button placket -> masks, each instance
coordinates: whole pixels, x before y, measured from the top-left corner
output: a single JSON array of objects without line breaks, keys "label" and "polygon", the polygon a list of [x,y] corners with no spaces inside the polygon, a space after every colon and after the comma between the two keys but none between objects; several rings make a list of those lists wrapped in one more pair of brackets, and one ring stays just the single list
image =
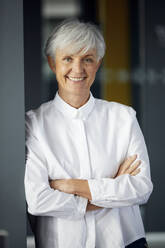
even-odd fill
[{"label": "button placket", "polygon": [[89,154],[88,145],[86,136],[85,127],[84,121],[79,119],[78,122],[79,120],[80,131],[81,139],[80,143],[81,142],[80,146],[81,148],[79,152],[80,152],[80,172],[81,178],[86,179],[92,178],[91,177],[91,168]]},{"label": "button placket", "polygon": [[[91,177],[91,166],[89,154],[88,144],[86,134],[85,126],[85,122],[84,121],[79,119],[80,120],[76,120],[79,122],[80,130],[80,139],[81,141],[79,154],[80,156],[80,172],[81,178],[86,179],[92,178]],[[94,248],[95,246],[95,220],[94,216],[92,212],[87,212],[85,216],[86,224],[87,239],[86,242],[86,248]]]},{"label": "button placket", "polygon": [[95,234],[96,236],[95,231],[95,220],[94,213],[92,212],[87,212],[85,218],[86,218],[86,222],[87,236],[86,244],[85,248],[95,248],[95,237],[96,239]]}]

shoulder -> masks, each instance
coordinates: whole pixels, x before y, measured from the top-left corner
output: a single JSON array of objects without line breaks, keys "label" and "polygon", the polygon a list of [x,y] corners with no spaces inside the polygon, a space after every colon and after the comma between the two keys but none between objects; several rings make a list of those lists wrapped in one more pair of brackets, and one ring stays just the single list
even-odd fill
[{"label": "shoulder", "polygon": [[116,102],[109,101],[95,98],[96,106],[96,107],[98,110],[99,111],[103,111],[107,113],[108,114],[113,115],[118,117],[133,118],[136,116],[136,111],[130,106],[129,106]]},{"label": "shoulder", "polygon": [[53,100],[49,101],[40,105],[41,106],[35,109],[30,110],[26,112],[25,117],[26,125],[30,126],[29,125],[33,126],[38,123],[36,122],[41,122],[41,121],[45,115],[47,115],[51,109],[52,108],[52,104]]}]

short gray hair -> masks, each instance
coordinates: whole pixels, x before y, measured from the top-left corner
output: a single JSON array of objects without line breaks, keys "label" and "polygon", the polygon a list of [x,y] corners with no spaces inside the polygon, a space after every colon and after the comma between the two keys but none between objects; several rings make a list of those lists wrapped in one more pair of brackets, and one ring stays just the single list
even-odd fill
[{"label": "short gray hair", "polygon": [[104,39],[99,29],[95,24],[82,22],[77,19],[74,19],[70,20],[66,20],[59,24],[53,31],[48,39],[46,43],[45,50],[45,54],[46,56],[50,56],[55,59],[56,49],[59,48],[61,49],[73,44],[74,44],[71,48],[71,53],[75,54],[81,50],[82,54],[85,53],[91,49],[96,49],[97,57],[99,59],[103,58],[105,51],[105,44]]}]

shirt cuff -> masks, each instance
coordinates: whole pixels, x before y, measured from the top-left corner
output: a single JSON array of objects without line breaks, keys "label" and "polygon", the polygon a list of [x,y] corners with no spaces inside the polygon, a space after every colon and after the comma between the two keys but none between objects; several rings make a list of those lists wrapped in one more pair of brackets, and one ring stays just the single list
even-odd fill
[{"label": "shirt cuff", "polygon": [[114,193],[114,179],[106,178],[102,179],[88,179],[89,188],[91,193],[92,198],[91,202],[104,201],[111,196],[113,199]]},{"label": "shirt cuff", "polygon": [[98,186],[98,181],[97,181],[94,179],[88,179],[88,183],[92,198],[91,202],[92,201],[97,201],[98,197],[101,198],[99,197],[101,192],[99,191],[101,191],[99,185]]},{"label": "shirt cuff", "polygon": [[77,196],[76,195],[78,202],[78,211],[81,216],[84,216],[86,212],[87,205],[88,201],[88,199],[83,197]]}]

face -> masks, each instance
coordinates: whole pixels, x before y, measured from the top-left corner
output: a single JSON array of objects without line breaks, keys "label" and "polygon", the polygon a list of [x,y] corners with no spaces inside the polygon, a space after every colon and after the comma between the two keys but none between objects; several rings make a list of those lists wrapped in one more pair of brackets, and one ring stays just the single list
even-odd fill
[{"label": "face", "polygon": [[96,73],[99,67],[101,61],[98,61],[96,53],[96,50],[90,50],[84,54],[79,53],[75,54],[71,54],[70,51],[69,47],[62,49],[57,49],[56,52],[56,58],[54,62],[49,56],[48,61],[50,66],[53,71],[56,75],[56,79],[57,77],[59,91],[60,93],[81,95],[82,94],[89,94],[90,88],[94,81]]}]

